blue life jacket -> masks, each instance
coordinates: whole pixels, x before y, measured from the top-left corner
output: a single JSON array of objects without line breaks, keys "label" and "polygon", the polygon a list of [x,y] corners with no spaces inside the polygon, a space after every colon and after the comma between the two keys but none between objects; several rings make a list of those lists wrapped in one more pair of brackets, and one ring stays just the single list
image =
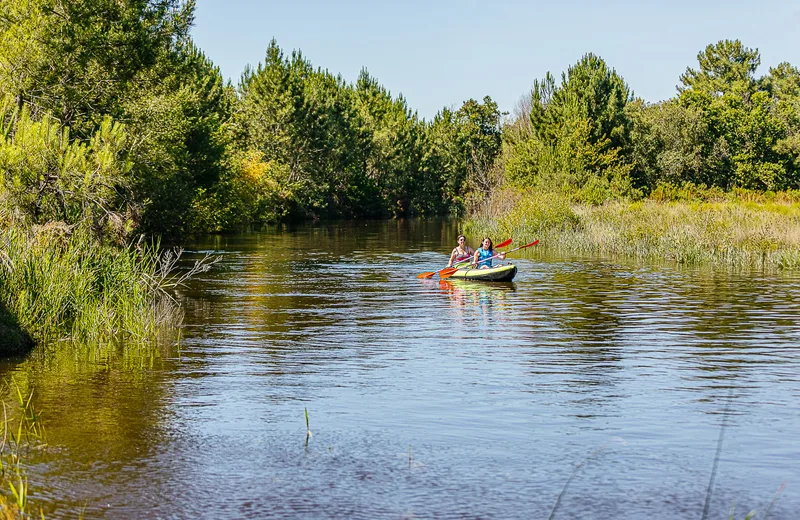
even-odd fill
[{"label": "blue life jacket", "polygon": [[478,267],[485,265],[488,267],[492,267],[492,260],[486,260],[494,255],[493,250],[485,250],[482,248],[478,249],[479,255],[479,260],[477,266]]}]

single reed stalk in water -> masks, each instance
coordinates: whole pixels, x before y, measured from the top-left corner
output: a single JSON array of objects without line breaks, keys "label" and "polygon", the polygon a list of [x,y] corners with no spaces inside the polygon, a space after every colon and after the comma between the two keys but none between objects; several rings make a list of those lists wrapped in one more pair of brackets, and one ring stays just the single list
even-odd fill
[{"label": "single reed stalk in water", "polygon": [[621,439],[616,437],[611,439],[593,451],[581,462],[576,466],[565,484],[555,503],[548,520],[552,520],[555,518],[555,514],[560,504],[563,497],[572,481],[578,473],[581,468],[585,466],[588,462],[594,458],[613,441]]},{"label": "single reed stalk in water", "polygon": [[705,502],[703,512],[701,519],[706,520],[707,518],[715,479],[722,448],[725,429],[727,425],[728,414],[731,398],[732,400],[732,388],[729,393],[725,408],[723,412],[723,418],[717,445],[715,457],[713,462],[711,474]]},{"label": "single reed stalk in water", "polygon": [[785,482],[780,485],[780,486],[773,499],[770,504],[766,510],[762,519],[762,520],[766,520],[770,511],[784,490],[786,486]]},{"label": "single reed stalk in water", "polygon": [[309,417],[308,413],[307,408],[304,407],[306,426],[307,429],[305,439],[305,447],[308,448],[309,439],[312,435],[309,424]]}]

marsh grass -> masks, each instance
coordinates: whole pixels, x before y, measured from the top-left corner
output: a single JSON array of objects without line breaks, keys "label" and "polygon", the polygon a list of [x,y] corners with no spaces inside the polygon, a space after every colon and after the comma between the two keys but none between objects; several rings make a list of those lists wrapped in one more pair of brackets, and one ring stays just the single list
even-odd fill
[{"label": "marsh grass", "polygon": [[33,393],[23,393],[18,385],[12,383],[11,393],[17,397],[17,406],[12,406],[2,401],[3,416],[2,429],[0,436],[0,486],[4,492],[0,496],[0,520],[13,519],[25,519],[34,517],[29,513],[29,489],[25,461],[31,450],[42,450],[47,448],[46,432],[39,413],[32,403]]},{"label": "marsh grass", "polygon": [[473,236],[512,236],[522,242],[538,238],[540,248],[564,253],[619,256],[652,260],[666,260],[689,265],[711,264],[739,267],[790,269],[800,268],[800,204],[792,194],[759,195],[750,193],[729,194],[723,199],[667,200],[650,199],[636,202],[614,201],[600,206],[578,205],[560,193],[528,193],[509,192],[496,196],[473,214],[464,231]]},{"label": "marsh grass", "polygon": [[169,289],[183,283],[188,276],[208,268],[214,260],[196,263],[194,268],[179,275],[174,270],[180,252],[160,251],[157,245],[133,245],[123,248],[100,245],[92,235],[79,229],[66,234],[55,228],[30,230],[13,226],[0,232],[0,303],[24,331],[36,342],[50,342],[67,339],[80,343],[119,341],[135,345],[154,341],[175,331],[182,318],[180,310],[169,294]]}]

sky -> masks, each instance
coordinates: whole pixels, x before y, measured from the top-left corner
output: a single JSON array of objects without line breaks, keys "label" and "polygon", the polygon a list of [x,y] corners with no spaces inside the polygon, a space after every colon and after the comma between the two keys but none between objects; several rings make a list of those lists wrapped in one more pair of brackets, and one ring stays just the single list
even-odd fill
[{"label": "sky", "polygon": [[255,67],[263,61],[269,41],[274,38],[286,55],[299,49],[312,65],[342,76],[347,82],[354,82],[363,67],[395,96],[402,94],[411,109],[428,120],[444,107],[460,107],[465,100],[490,96],[504,112],[512,112],[521,98],[529,93],[534,80],[542,78],[549,71],[557,77],[589,51],[601,57],[622,76],[635,95],[651,103],[673,97],[681,74],[689,67],[697,68],[697,54],[709,44],[725,39],[740,39],[745,46],[758,49],[763,62],[756,75],[766,74],[770,67],[786,61],[800,68],[800,2],[761,0],[697,1],[673,0],[668,2],[628,1],[538,1],[474,0],[338,1],[304,0],[265,1],[229,0],[197,0],[195,24],[192,30],[193,40],[235,86],[247,64]]}]

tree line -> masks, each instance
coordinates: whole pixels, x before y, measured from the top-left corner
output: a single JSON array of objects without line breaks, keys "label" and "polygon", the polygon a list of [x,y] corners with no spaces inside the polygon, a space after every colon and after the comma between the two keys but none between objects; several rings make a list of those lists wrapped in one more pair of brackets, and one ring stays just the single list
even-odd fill
[{"label": "tree line", "polygon": [[563,73],[560,83],[550,74],[534,82],[529,102],[504,130],[502,159],[509,185],[565,190],[580,202],[595,204],[621,197],[640,198],[671,187],[691,185],[725,191],[737,190],[774,191],[798,190],[800,180],[800,70],[788,63],[781,63],[759,78],[755,74],[761,62],[757,49],[746,48],[739,40],[725,40],[709,45],[698,54],[698,68],[688,67],[680,78],[675,97],[651,104],[634,97],[624,80],[600,58],[589,53]]},{"label": "tree line", "polygon": [[0,0],[0,223],[32,226],[55,222],[92,229],[97,236],[124,244],[135,233],[173,236],[240,229],[245,226],[291,219],[377,217],[404,215],[458,214],[503,186],[568,192],[578,201],[597,205],[617,197],[642,198],[665,186],[692,183],[721,189],[788,190],[800,188],[800,72],[785,62],[756,79],[761,55],[737,41],[719,41],[699,54],[697,68],[687,68],[674,98],[653,104],[637,99],[623,79],[599,57],[588,53],[556,79],[551,73],[536,82],[514,117],[501,113],[493,99],[468,100],[458,108],[443,108],[430,122],[418,117],[402,96],[394,96],[364,69],[353,83],[315,66],[298,50],[287,54],[272,40],[261,63],[244,71],[236,87],[224,81],[219,70],[190,39],[195,0]]},{"label": "tree line", "polygon": [[175,236],[236,229],[247,225],[291,219],[384,216],[457,212],[500,147],[500,112],[491,98],[467,102],[458,110],[443,109],[431,122],[420,119],[401,96],[394,96],[364,69],[354,84],[313,65],[297,50],[286,56],[274,40],[267,48],[264,61],[244,71],[238,85],[225,84],[218,68],[194,45],[189,34],[195,8],[194,0],[24,0],[0,0],[0,96],[2,100],[0,143],[0,216],[4,221],[38,226],[52,221],[91,227],[100,236],[123,241],[133,232]]}]

